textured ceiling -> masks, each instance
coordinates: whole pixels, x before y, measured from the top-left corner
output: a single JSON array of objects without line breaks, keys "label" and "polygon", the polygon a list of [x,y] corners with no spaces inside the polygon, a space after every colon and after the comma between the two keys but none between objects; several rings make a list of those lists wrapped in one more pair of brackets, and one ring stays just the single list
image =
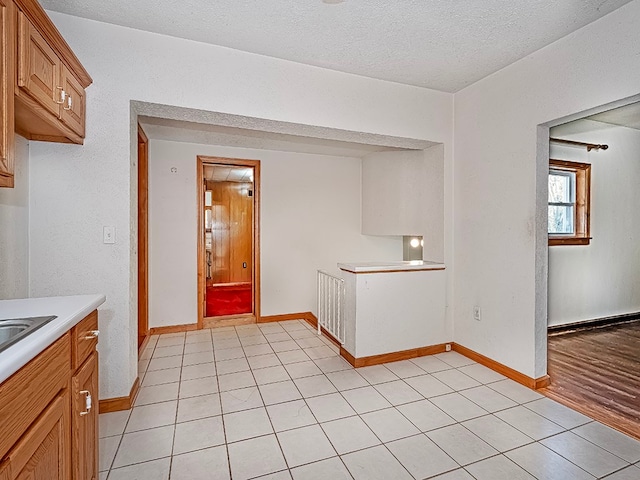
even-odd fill
[{"label": "textured ceiling", "polygon": [[450,92],[455,92],[572,32],[625,4],[631,0],[346,0],[342,3],[329,4],[319,0],[185,0],[178,2],[174,0],[40,0],[46,9],[143,30],[204,42],[355,74]]}]

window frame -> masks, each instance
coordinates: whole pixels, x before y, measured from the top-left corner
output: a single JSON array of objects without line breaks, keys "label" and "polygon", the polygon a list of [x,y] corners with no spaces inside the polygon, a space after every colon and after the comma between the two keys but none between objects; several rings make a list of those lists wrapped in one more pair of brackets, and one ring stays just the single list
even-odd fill
[{"label": "window frame", "polygon": [[[549,175],[554,171],[571,173],[575,174],[575,192],[573,205],[574,215],[574,233],[569,235],[565,234],[556,234],[548,233],[548,242],[549,246],[565,245],[589,245],[591,240],[590,229],[591,189],[591,164],[555,159],[549,159]],[[550,205],[548,198],[547,205]]]}]

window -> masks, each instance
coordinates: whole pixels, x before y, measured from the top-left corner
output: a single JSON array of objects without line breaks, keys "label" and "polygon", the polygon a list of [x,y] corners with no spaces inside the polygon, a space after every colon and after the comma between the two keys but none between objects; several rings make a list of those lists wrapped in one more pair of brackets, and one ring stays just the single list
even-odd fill
[{"label": "window", "polygon": [[590,241],[590,173],[591,165],[582,163],[551,159],[549,164],[548,207],[548,223],[549,245],[588,245]]}]

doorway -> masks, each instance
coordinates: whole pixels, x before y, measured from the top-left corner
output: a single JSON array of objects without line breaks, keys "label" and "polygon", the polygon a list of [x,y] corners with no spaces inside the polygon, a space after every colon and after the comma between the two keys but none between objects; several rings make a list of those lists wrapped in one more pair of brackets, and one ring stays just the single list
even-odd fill
[{"label": "doorway", "polygon": [[634,437],[640,438],[638,392],[640,388],[640,367],[636,353],[640,344],[640,293],[636,287],[640,279],[639,261],[637,251],[640,234],[637,219],[637,206],[640,202],[640,193],[636,187],[640,179],[640,167],[637,160],[640,149],[640,102],[604,110],[553,126],[549,131],[548,190],[548,213],[547,364],[550,383],[542,393],[586,415]]},{"label": "doorway", "polygon": [[198,156],[198,168],[198,260],[198,318],[199,328],[254,323],[259,319],[259,209],[260,161],[251,160]]}]

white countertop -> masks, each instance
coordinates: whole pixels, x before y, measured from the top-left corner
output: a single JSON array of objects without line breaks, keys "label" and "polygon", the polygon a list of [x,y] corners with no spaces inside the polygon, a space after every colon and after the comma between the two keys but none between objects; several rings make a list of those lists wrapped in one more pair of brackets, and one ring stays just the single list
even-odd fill
[{"label": "white countertop", "polygon": [[7,319],[54,315],[58,317],[17,342],[0,353],[0,383],[8,378],[49,346],[99,306],[104,303],[107,298],[103,295],[79,295],[75,296],[34,298],[7,300],[0,300],[0,319]]},{"label": "white countertop", "polygon": [[371,273],[413,271],[434,270],[441,270],[445,269],[445,265],[443,263],[427,261],[394,261],[390,262],[371,262],[349,263],[339,263],[338,266],[341,270],[357,274],[362,273]]}]

